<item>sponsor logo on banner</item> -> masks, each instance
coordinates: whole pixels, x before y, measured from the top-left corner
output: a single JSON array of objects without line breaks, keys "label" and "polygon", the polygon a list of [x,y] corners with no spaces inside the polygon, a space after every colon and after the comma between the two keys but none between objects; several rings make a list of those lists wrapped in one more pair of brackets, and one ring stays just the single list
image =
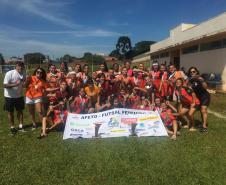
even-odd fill
[{"label": "sponsor logo on banner", "polygon": [[158,113],[159,112],[149,111],[125,109],[114,109],[110,110],[97,113],[89,114],[75,114],[69,113],[68,116],[65,127],[63,139],[67,139],[72,138],[74,139],[79,138],[88,138],[99,137],[103,138],[114,137],[127,137],[131,135],[137,135],[138,137],[149,136],[168,136],[166,130]]}]

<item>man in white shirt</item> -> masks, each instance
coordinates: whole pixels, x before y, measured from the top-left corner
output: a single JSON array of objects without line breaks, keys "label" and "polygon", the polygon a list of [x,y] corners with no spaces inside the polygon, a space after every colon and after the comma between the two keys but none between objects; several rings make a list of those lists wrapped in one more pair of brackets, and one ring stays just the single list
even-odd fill
[{"label": "man in white shirt", "polygon": [[23,110],[25,106],[24,104],[23,89],[23,85],[25,81],[26,78],[24,72],[24,63],[22,62],[17,62],[16,65],[16,69],[14,70],[8,71],[5,76],[3,84],[4,88],[4,93],[5,101],[4,110],[8,112],[8,118],[12,135],[16,134],[17,130],[14,126],[14,108],[16,109],[17,113],[17,117],[19,124],[19,130],[23,131]]}]

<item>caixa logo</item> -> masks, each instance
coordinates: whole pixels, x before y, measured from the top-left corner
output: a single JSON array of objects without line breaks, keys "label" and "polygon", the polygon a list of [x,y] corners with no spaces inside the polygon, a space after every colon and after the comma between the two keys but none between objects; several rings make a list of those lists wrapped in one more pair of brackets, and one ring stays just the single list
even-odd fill
[{"label": "caixa logo", "polygon": [[76,126],[76,122],[70,122],[70,126]]}]

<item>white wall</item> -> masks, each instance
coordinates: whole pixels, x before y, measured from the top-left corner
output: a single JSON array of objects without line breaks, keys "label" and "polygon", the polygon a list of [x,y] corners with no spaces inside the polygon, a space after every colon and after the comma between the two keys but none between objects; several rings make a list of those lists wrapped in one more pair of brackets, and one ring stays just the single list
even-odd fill
[{"label": "white wall", "polygon": [[193,66],[197,67],[200,71],[200,73],[215,73],[222,74],[222,79],[225,83],[224,88],[225,91],[226,89],[226,48],[221,49],[211,50],[207,51],[189,54],[181,55],[180,60],[181,67],[185,67],[186,71],[187,70],[192,66]]},{"label": "white wall", "polygon": [[140,58],[134,59],[133,58],[132,63],[140,63],[150,61],[150,55],[146,56]]},{"label": "white wall", "polygon": [[218,16],[201,23],[183,31],[183,24],[182,24],[175,28],[170,31],[170,37],[157,43],[150,46],[150,52],[153,53],[164,49],[168,47],[171,47],[184,42],[188,42],[192,40],[196,40],[201,38],[204,37],[217,34],[217,33],[221,33],[226,32],[226,13],[223,13]]},{"label": "white wall", "polygon": [[166,60],[166,64],[169,65],[170,63],[170,57],[165,57],[163,58],[162,58],[151,60],[151,64],[155,61],[156,61],[160,64],[164,64]]}]

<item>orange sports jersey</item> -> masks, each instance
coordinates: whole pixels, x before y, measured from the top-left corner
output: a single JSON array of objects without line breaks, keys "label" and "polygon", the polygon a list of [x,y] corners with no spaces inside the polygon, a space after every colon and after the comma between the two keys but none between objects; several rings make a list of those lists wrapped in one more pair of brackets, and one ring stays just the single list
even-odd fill
[{"label": "orange sports jersey", "polygon": [[91,97],[91,102],[93,103],[97,101],[97,98],[100,92],[100,88],[95,85],[94,84],[94,88],[91,92],[91,89],[87,86],[86,88],[85,86],[85,91],[87,95]]},{"label": "orange sports jersey", "polygon": [[99,86],[98,88],[95,84],[94,87],[93,91],[90,91],[92,90],[88,87],[89,86],[85,87],[85,91],[88,96],[98,95],[100,92]]},{"label": "orange sports jersey", "polygon": [[182,78],[184,77],[181,71],[176,71],[175,76],[174,74],[175,79]]},{"label": "orange sports jersey", "polygon": [[176,81],[179,77],[180,78],[184,79],[186,76],[182,71],[175,71],[173,74],[169,75],[169,80],[174,81],[172,82]]},{"label": "orange sports jersey", "polygon": [[40,97],[44,96],[45,90],[45,89],[47,86],[47,84],[43,81],[39,79],[35,76],[31,76],[29,85],[28,86],[26,90],[26,97],[30,98],[31,99]]}]

